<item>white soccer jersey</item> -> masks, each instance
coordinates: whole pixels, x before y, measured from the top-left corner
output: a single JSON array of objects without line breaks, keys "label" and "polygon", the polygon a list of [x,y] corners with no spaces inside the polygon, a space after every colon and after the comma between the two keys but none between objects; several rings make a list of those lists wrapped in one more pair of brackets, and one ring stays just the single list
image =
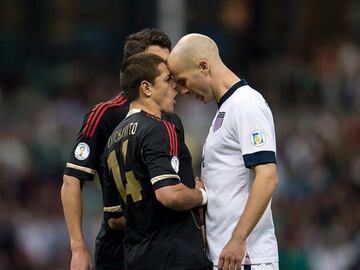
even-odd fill
[{"label": "white soccer jersey", "polygon": [[[206,216],[206,226],[208,246],[208,257],[217,265],[220,253],[230,238],[244,210],[254,178],[253,171],[249,169],[255,165],[276,162],[276,151],[275,132],[272,113],[266,102],[260,93],[248,86],[245,80],[241,80],[228,90],[219,102],[219,108],[210,128],[209,133],[203,148],[203,160],[201,174],[208,196],[208,200]],[[278,250],[271,210],[270,202],[261,219],[246,240],[246,252],[242,263],[251,264],[278,262]]]}]

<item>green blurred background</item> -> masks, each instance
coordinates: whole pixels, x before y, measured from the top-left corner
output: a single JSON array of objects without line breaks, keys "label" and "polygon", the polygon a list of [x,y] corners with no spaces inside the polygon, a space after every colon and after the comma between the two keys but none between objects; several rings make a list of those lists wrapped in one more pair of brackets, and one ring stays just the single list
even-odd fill
[{"label": "green blurred background", "polygon": [[[121,61],[124,38],[131,33],[146,27],[158,27],[169,34],[174,44],[182,35],[192,32],[207,34],[217,42],[224,62],[265,96],[274,113],[277,137],[279,185],[273,200],[273,210],[280,253],[280,268],[284,270],[360,270],[360,2],[355,0],[301,0],[201,0],[117,0],[1,0],[0,6],[0,269],[68,269],[70,258],[70,248],[60,200],[60,190],[63,170],[85,113],[93,105],[119,93],[118,75]],[[216,110],[216,104],[206,106],[188,97],[178,97],[177,112],[182,117],[186,132],[186,140],[193,156],[194,168],[198,175],[202,145]],[[102,216],[101,195],[97,181],[84,186],[85,209],[84,228],[89,246],[92,250]]]}]

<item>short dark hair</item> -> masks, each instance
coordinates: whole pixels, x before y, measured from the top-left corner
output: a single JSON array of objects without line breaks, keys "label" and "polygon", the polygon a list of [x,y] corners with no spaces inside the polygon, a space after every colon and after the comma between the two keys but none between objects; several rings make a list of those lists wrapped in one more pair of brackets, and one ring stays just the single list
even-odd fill
[{"label": "short dark hair", "polygon": [[126,96],[129,102],[136,100],[139,96],[139,88],[142,81],[145,80],[152,84],[154,83],[156,78],[160,75],[160,71],[158,67],[159,64],[162,63],[166,64],[166,61],[158,55],[147,53],[138,53],[128,58],[124,61],[121,69],[120,78],[120,85]]},{"label": "short dark hair", "polygon": [[155,45],[171,50],[171,41],[168,35],[162,31],[157,29],[151,28],[146,28],[138,32],[132,34],[127,37],[124,44],[123,61],[124,61],[129,57],[135,54],[143,52],[150,46]]}]

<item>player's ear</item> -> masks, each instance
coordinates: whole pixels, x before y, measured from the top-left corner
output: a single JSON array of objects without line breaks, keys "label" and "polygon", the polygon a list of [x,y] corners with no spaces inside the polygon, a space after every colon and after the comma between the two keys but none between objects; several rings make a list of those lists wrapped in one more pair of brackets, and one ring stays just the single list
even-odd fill
[{"label": "player's ear", "polygon": [[151,84],[147,81],[145,80],[141,82],[140,86],[140,90],[145,96],[150,97],[151,95]]},{"label": "player's ear", "polygon": [[209,75],[209,67],[208,62],[204,60],[200,60],[198,64],[199,67],[202,73],[207,75],[208,73]]}]

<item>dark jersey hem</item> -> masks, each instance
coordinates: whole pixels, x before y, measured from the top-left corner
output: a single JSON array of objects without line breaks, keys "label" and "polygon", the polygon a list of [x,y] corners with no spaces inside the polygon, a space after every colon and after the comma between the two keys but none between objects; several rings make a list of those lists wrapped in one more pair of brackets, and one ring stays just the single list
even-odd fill
[{"label": "dark jersey hem", "polygon": [[155,190],[160,188],[163,187],[173,185],[179,184],[181,182],[177,179],[173,178],[172,179],[168,178],[169,179],[164,179],[159,181],[154,184],[153,183],[153,188],[154,192]]},{"label": "dark jersey hem", "polygon": [[75,169],[70,168],[66,167],[64,170],[64,174],[70,176],[74,177],[82,181],[93,181],[94,179],[94,174],[87,173],[85,172],[81,172]]}]

